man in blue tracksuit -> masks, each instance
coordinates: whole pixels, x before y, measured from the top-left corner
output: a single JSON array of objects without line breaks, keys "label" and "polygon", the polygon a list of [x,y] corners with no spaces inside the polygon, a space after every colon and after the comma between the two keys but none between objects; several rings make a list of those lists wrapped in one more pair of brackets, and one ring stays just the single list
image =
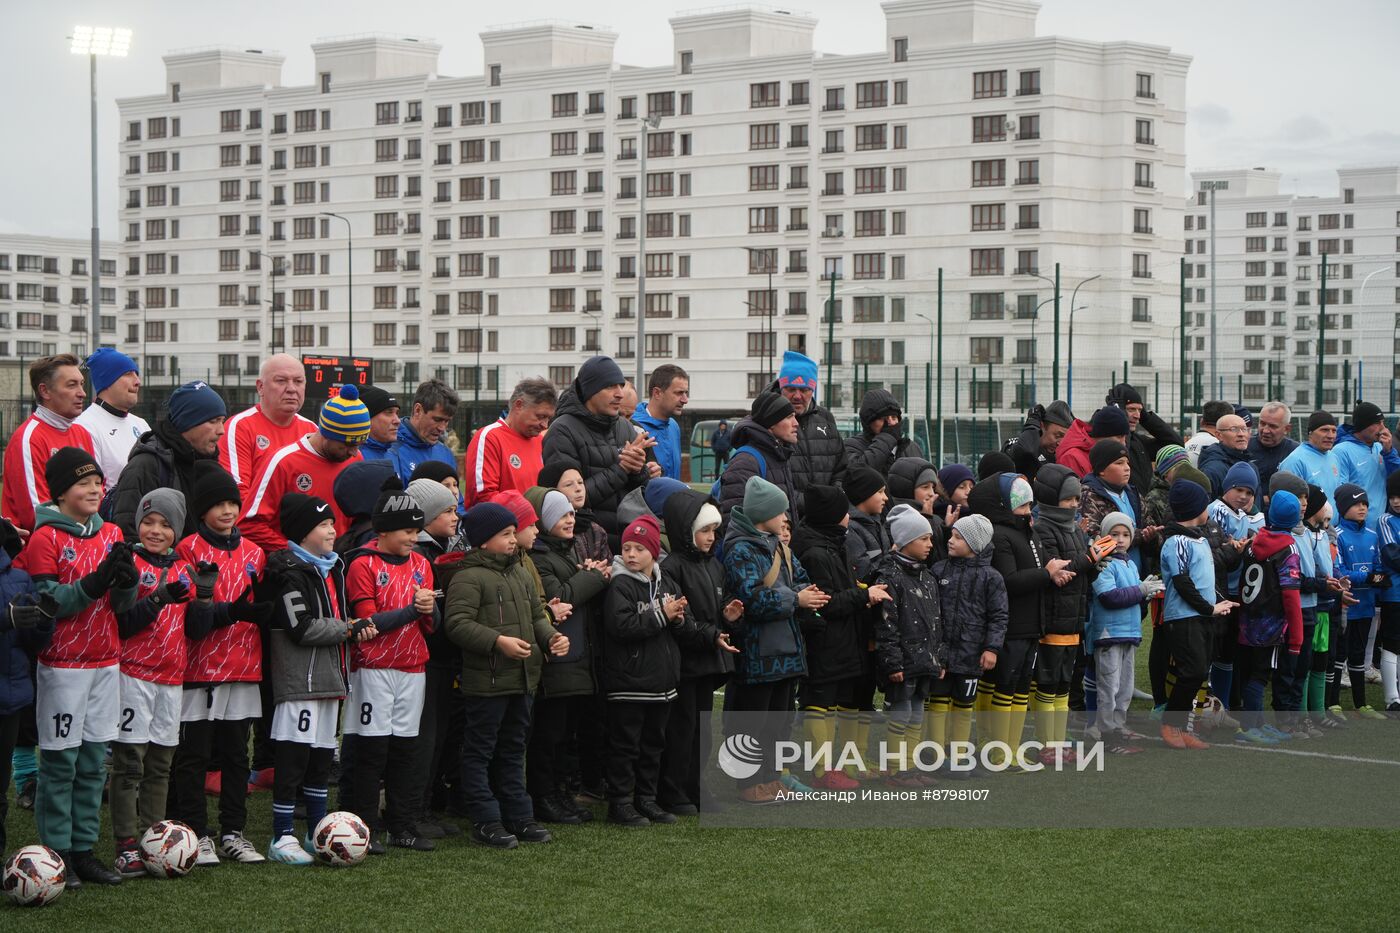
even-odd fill
[{"label": "man in blue tracksuit", "polygon": [[[1332,455],[1338,467],[1338,482],[1354,484],[1366,491],[1369,502],[1383,504],[1386,500],[1385,480],[1389,473],[1400,468],[1400,454],[1392,448],[1383,450],[1376,442],[1385,423],[1380,407],[1370,402],[1358,402],[1353,412],[1351,422],[1340,427]],[[1379,506],[1370,511],[1366,519],[1367,528],[1376,529],[1385,509]]]},{"label": "man in blue tracksuit", "polygon": [[664,477],[681,480],[682,451],[680,425],[674,416],[681,414],[689,399],[689,377],[682,368],[673,364],[657,366],[650,376],[648,382],[648,399],[645,405],[639,406],[631,416],[632,423],[646,432],[657,442],[652,451]]},{"label": "man in blue tracksuit", "polygon": [[382,387],[367,385],[360,389],[360,397],[370,413],[370,435],[360,446],[361,458],[366,461],[389,460],[393,444],[396,440],[401,424],[398,400]]},{"label": "man in blue tracksuit", "polygon": [[1338,461],[1331,453],[1337,440],[1337,421],[1330,412],[1318,410],[1312,413],[1308,419],[1306,440],[1292,451],[1279,466],[1279,470],[1293,473],[1303,479],[1305,483],[1317,486],[1323,491],[1335,514],[1334,491],[1340,483]]},{"label": "man in blue tracksuit", "polygon": [[406,488],[415,469],[426,460],[439,460],[455,467],[456,459],[451,450],[441,441],[448,431],[459,402],[456,392],[439,380],[430,379],[419,386],[415,394],[409,418],[400,424],[390,455],[398,475]]}]

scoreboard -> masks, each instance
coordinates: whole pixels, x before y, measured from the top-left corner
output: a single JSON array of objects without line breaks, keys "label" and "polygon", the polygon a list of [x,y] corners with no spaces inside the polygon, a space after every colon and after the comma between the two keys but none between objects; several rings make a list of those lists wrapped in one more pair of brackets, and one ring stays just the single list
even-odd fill
[{"label": "scoreboard", "polygon": [[303,355],[302,360],[306,377],[308,397],[334,397],[338,392],[340,386],[348,383],[361,388],[371,383],[372,359],[356,357]]}]

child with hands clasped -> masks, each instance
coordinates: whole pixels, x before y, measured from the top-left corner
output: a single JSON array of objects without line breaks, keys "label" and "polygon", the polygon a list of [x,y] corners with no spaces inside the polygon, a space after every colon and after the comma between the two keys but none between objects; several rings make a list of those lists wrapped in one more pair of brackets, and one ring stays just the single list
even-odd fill
[{"label": "child with hands clasped", "polygon": [[1127,714],[1134,690],[1134,665],[1136,649],[1141,642],[1143,605],[1165,589],[1159,578],[1154,576],[1142,581],[1136,564],[1129,557],[1136,531],[1133,519],[1123,512],[1114,511],[1103,516],[1098,527],[1115,544],[1111,556],[1103,562],[1093,582],[1085,628],[1086,647],[1093,652],[1098,698],[1094,727],[1109,753],[1123,755],[1140,753],[1142,749],[1130,744]]}]

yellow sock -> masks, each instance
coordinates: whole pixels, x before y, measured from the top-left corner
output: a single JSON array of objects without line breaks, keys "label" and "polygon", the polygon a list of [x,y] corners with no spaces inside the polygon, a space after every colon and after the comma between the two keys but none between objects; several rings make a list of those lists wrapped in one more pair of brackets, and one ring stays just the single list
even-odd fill
[{"label": "yellow sock", "polygon": [[[829,709],[821,707],[804,707],[802,711],[803,715],[803,733],[814,754],[820,756],[823,750],[831,746],[833,736],[831,730],[832,726]],[[826,769],[819,763],[812,768],[812,775],[818,778],[824,775]]]},{"label": "yellow sock", "polygon": [[[872,710],[858,710],[856,714],[855,734],[854,739],[861,761],[868,764],[870,760],[870,735],[874,714]],[[862,770],[858,767],[854,765],[847,768],[847,775],[855,779],[861,776]]]},{"label": "yellow sock", "polygon": [[991,710],[993,705],[993,695],[995,691],[993,683],[985,678],[983,678],[978,681],[975,703],[975,709],[979,712],[986,712]]},{"label": "yellow sock", "polygon": [[889,719],[886,724],[886,746],[893,753],[895,764],[894,769],[896,773],[907,770],[907,724]]},{"label": "yellow sock", "polygon": [[1069,700],[1069,692],[1055,694],[1053,703],[1055,728],[1054,734],[1056,742],[1063,743],[1068,742]]},{"label": "yellow sock", "polygon": [[[836,717],[834,730],[835,738],[834,756],[837,761],[846,753],[848,745],[859,749],[859,719],[858,710],[850,707],[838,706],[836,710]],[[853,765],[848,765],[843,768],[844,773],[850,777],[854,777],[857,769]]]},{"label": "yellow sock", "polygon": [[991,707],[984,715],[988,725],[984,741],[984,745],[994,742],[1001,742],[1006,743],[1009,732],[1013,695],[995,692],[991,701]]},{"label": "yellow sock", "polygon": [[1054,725],[1054,694],[1043,692],[1037,684],[1029,701],[1029,708],[1035,712],[1034,722],[1037,740],[1044,744],[1049,744],[1055,740]]},{"label": "yellow sock", "polygon": [[953,705],[951,717],[951,733],[950,737],[952,742],[968,742],[971,736],[974,708],[972,703],[965,705],[959,703]]},{"label": "yellow sock", "polygon": [[925,707],[925,723],[924,734],[926,739],[941,746],[946,746],[948,716],[951,705],[951,696],[930,698]]},{"label": "yellow sock", "polygon": [[1029,705],[1030,695],[1022,693],[1014,695],[1008,720],[1006,742],[1012,747],[1014,761],[1016,755],[1016,751],[1023,740],[1025,722]]}]

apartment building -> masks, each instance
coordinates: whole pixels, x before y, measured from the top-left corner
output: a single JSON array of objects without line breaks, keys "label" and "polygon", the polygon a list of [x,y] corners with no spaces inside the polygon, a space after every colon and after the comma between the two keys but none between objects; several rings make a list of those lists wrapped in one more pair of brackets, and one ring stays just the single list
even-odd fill
[{"label": "apartment building", "polygon": [[[31,361],[38,357],[68,352],[82,357],[91,352],[91,281],[89,273],[91,250],[90,240],[0,233],[0,360]],[[117,334],[117,269],[118,243],[102,242],[99,268],[102,344],[113,345]]]}]

